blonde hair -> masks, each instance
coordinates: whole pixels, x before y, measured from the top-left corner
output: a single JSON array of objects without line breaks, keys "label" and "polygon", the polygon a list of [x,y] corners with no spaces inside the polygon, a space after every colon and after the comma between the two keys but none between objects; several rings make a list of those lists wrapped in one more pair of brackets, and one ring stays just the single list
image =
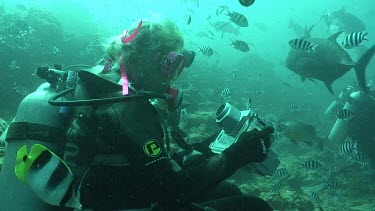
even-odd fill
[{"label": "blonde hair", "polygon": [[[109,58],[115,61],[119,59],[122,53],[126,56],[127,53],[134,52],[139,56],[149,58],[153,58],[158,52],[162,55],[166,54],[171,51],[181,50],[184,44],[183,36],[177,27],[172,21],[168,20],[163,20],[159,23],[147,22],[143,22],[142,26],[137,35],[132,41],[126,44],[121,44],[121,38],[117,37],[107,48],[107,54]],[[128,34],[130,34],[136,29],[134,28],[129,30]]]}]

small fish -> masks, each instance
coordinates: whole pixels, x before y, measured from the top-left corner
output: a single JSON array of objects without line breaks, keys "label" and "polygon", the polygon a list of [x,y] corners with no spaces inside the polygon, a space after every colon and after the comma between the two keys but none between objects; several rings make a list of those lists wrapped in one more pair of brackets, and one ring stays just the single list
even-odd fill
[{"label": "small fish", "polygon": [[340,172],[341,169],[339,167],[332,165],[330,169],[331,172],[336,173]]},{"label": "small fish", "polygon": [[327,184],[329,188],[334,190],[338,190],[342,188],[342,183],[338,181],[332,180],[333,181],[328,181]]},{"label": "small fish", "polygon": [[368,158],[367,155],[363,152],[358,152],[355,156],[354,158],[357,163],[361,163],[363,164],[368,162]]},{"label": "small fish", "polygon": [[16,85],[13,89],[18,93],[23,96],[25,96],[31,93],[29,89],[28,88],[24,86]]},{"label": "small fish", "polygon": [[345,175],[341,174],[338,176],[337,175],[337,180],[341,182],[343,183],[341,184],[347,184],[349,181],[349,177]]},{"label": "small fish", "polygon": [[353,143],[349,141],[346,142],[341,145],[340,151],[340,155],[343,157],[344,156],[351,156],[354,152],[356,155],[358,147],[357,141]]},{"label": "small fish", "polygon": [[346,49],[351,49],[356,47],[362,44],[363,44],[364,39],[365,40],[369,41],[368,40],[366,37],[368,33],[369,32],[354,32],[352,33],[347,35],[345,39],[342,43],[343,47],[348,48]]},{"label": "small fish", "polygon": [[233,40],[232,44],[234,47],[236,49],[242,52],[248,52],[250,50],[249,46],[246,42],[238,40],[234,41]]},{"label": "small fish", "polygon": [[252,100],[250,97],[247,101],[246,109],[247,107],[247,109],[251,109],[252,104]]},{"label": "small fish", "polygon": [[282,85],[287,86],[285,87],[293,88],[290,84],[286,82],[282,82]]},{"label": "small fish", "polygon": [[60,206],[64,206],[72,208],[81,209],[82,207],[76,194],[74,188],[74,181],[73,174],[69,167],[54,153],[42,145],[38,144],[32,145],[29,154],[26,145],[23,145],[18,151],[16,157],[15,173],[19,180],[24,183],[33,190],[36,195],[45,202],[51,205]]},{"label": "small fish", "polygon": [[187,15],[186,17],[185,15],[185,20],[188,26],[191,22],[191,15]]},{"label": "small fish", "polygon": [[240,27],[246,27],[248,26],[248,22],[247,18],[243,14],[232,11],[233,12],[229,12],[228,16],[231,18],[229,20],[233,22],[235,24]]},{"label": "small fish", "polygon": [[278,124],[276,127],[276,131],[280,133],[284,132],[286,129],[286,125],[282,123]]},{"label": "small fish", "polygon": [[366,175],[373,175],[375,173],[374,169],[370,168],[367,169],[363,171],[365,172],[362,172]]},{"label": "small fish", "polygon": [[204,55],[208,56],[212,56],[213,54],[213,49],[211,47],[207,46],[203,46],[202,48],[198,47],[199,49],[198,51],[202,53]]},{"label": "small fish", "polygon": [[281,191],[284,186],[284,184],[282,183],[278,183],[272,186],[272,191],[273,193],[277,193]]},{"label": "small fish", "polygon": [[7,66],[12,70],[20,69],[19,65],[18,67],[17,65],[17,61],[16,60],[12,60],[11,64]]},{"label": "small fish", "polygon": [[252,5],[255,1],[256,0],[240,0],[240,4],[243,6],[246,6],[247,7]]},{"label": "small fish", "polygon": [[264,94],[264,90],[254,90],[254,94],[257,96],[259,96],[263,94]]},{"label": "small fish", "polygon": [[296,103],[292,103],[288,106],[289,110],[289,111],[294,112],[301,111],[302,109],[302,105],[294,104]]},{"label": "small fish", "polygon": [[340,110],[336,116],[337,118],[345,120],[351,119],[353,116],[353,112],[347,109],[343,109],[341,110]]},{"label": "small fish", "polygon": [[321,199],[320,200],[319,194],[313,191],[310,191],[309,194],[310,199],[315,203],[320,203]]},{"label": "small fish", "polygon": [[300,164],[301,169],[302,168],[305,168],[307,170],[312,170],[320,168],[322,165],[318,162],[314,160],[309,160],[311,161],[306,161]]},{"label": "small fish", "polygon": [[12,26],[10,27],[5,28],[5,35],[11,37],[16,37],[20,38],[22,35],[22,34],[21,30],[17,27]]},{"label": "small fish", "polygon": [[216,14],[217,16],[221,14],[226,10],[228,10],[228,7],[226,6],[219,6],[216,11]]},{"label": "small fish", "polygon": [[44,54],[53,55],[51,54],[56,54],[60,52],[60,49],[58,47],[54,46],[49,46],[43,49],[44,50]]},{"label": "small fish", "polygon": [[220,96],[224,97],[225,98],[230,98],[231,96],[231,92],[230,88],[227,87],[225,88],[221,91]]},{"label": "small fish", "polygon": [[276,180],[280,180],[289,176],[290,175],[288,171],[284,168],[280,168],[282,169],[278,169],[274,172],[273,179]]},{"label": "small fish", "polygon": [[301,38],[297,38],[289,41],[289,44],[292,48],[300,50],[303,50],[307,52],[315,52],[315,48],[319,45],[318,44],[312,43]]},{"label": "small fish", "polygon": [[236,79],[238,75],[238,69],[235,68],[232,73],[233,80],[234,79]]}]

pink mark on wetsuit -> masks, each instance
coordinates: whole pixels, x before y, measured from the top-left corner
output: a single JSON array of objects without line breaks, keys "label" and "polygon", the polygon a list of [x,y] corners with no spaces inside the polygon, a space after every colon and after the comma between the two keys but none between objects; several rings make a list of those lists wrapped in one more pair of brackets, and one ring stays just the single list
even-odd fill
[{"label": "pink mark on wetsuit", "polygon": [[143,20],[141,20],[134,32],[128,37],[126,37],[126,36],[128,32],[128,30],[126,30],[122,33],[121,37],[122,36],[121,40],[123,44],[125,44],[133,40],[138,33],[141,27],[143,22],[141,21]]},{"label": "pink mark on wetsuit", "polygon": [[122,94],[124,95],[128,95],[129,93],[128,87],[129,83],[128,85],[128,80],[126,72],[126,70],[125,66],[123,62],[123,57],[124,55],[122,54],[119,59],[119,63],[122,77]]}]

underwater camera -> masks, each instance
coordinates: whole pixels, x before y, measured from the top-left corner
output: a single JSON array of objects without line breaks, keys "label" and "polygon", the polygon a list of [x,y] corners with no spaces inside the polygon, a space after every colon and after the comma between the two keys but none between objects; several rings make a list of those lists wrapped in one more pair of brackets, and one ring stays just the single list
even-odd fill
[{"label": "underwater camera", "polygon": [[[241,111],[236,108],[232,105],[228,103],[225,103],[217,110],[216,115],[216,122],[222,129],[217,137],[209,146],[212,152],[219,154],[223,152],[227,148],[238,141],[238,139],[243,132],[250,131],[254,129],[260,130],[268,125],[273,126],[274,124],[267,120],[262,118],[257,114],[250,110]],[[269,149],[267,155],[267,159],[260,163],[256,163],[256,169],[263,175],[273,175],[277,168],[280,163],[277,154]],[[275,135],[270,136],[271,145],[275,139]]]}]

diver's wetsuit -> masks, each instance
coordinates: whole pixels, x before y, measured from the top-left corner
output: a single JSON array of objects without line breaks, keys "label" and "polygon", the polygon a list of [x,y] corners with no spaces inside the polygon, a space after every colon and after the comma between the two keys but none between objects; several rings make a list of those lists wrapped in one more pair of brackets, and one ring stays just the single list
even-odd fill
[{"label": "diver's wetsuit", "polygon": [[[163,141],[164,135],[158,113],[148,100],[139,100],[123,103],[77,108],[77,118],[72,125],[67,137],[71,137],[70,144],[78,146],[78,154],[67,159],[67,162],[72,168],[77,180],[83,177],[80,190],[82,207],[97,210],[118,210],[142,208],[150,208],[152,203],[164,210],[193,210],[191,202],[198,202],[203,206],[207,206],[216,210],[273,210],[266,202],[258,198],[241,196],[241,192],[237,188],[222,182],[233,174],[237,170],[228,165],[224,155],[214,155],[193,166],[177,168],[167,154]],[[95,84],[81,82],[76,91],[76,99],[109,97],[121,96],[121,92],[108,87],[99,87]],[[116,156],[117,161],[112,160]]]}]

